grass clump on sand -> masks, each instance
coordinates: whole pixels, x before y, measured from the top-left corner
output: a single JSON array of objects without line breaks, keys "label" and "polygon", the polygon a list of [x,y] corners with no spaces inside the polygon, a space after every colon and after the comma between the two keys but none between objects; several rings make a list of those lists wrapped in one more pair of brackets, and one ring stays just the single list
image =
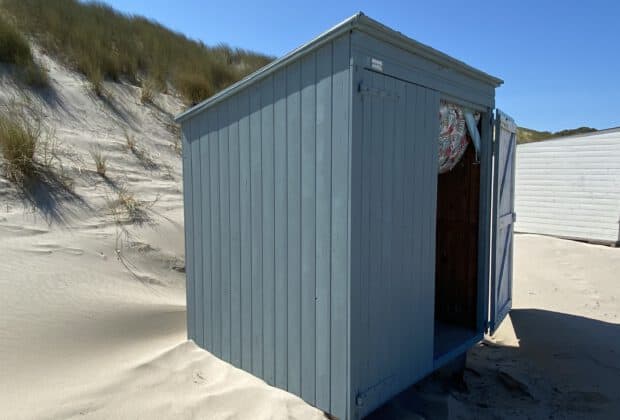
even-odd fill
[{"label": "grass clump on sand", "polygon": [[5,175],[10,180],[19,182],[23,180],[34,173],[35,167],[35,155],[41,134],[41,126],[35,122],[29,120],[28,117],[17,111],[12,105],[0,113],[0,150],[5,162]]},{"label": "grass clump on sand", "polygon": [[44,118],[41,109],[27,100],[23,101],[12,99],[6,104],[0,105],[0,158],[4,175],[9,180],[23,187],[42,181],[50,182],[66,190],[71,190],[72,180],[65,171],[60,155],[61,151],[60,145],[53,129],[44,126]]},{"label": "grass clump on sand", "polygon": [[103,97],[105,93],[103,82],[103,74],[97,69],[87,71],[87,76],[89,80],[92,91],[99,97]]},{"label": "grass clump on sand", "polygon": [[139,80],[148,80],[150,85],[143,96],[148,102],[156,89],[165,91],[169,84],[182,94],[190,104],[197,103],[271,61],[270,57],[222,45],[210,47],[172,31],[153,21],[137,16],[121,14],[103,3],[72,0],[2,0],[0,8],[13,17],[19,29],[35,38],[42,47],[85,75],[90,81],[96,93],[101,90],[101,81],[107,79],[116,80],[123,78],[136,85],[140,85]]},{"label": "grass clump on sand", "polygon": [[126,146],[129,151],[138,159],[145,169],[156,169],[160,167],[155,161],[151,155],[143,148],[138,146],[137,141],[135,136],[130,134],[128,131],[125,131]]},{"label": "grass clump on sand", "polygon": [[127,149],[135,153],[136,147],[137,149],[137,143],[136,138],[133,134],[132,136],[128,131],[125,131],[125,136]]},{"label": "grass clump on sand", "polygon": [[120,185],[116,191],[117,195],[115,199],[111,200],[108,200],[108,206],[114,219],[116,224],[120,226],[126,223],[136,224],[140,225],[153,222],[148,212],[155,204],[158,200],[158,197],[151,201],[145,201],[137,199],[133,193],[128,189],[126,185]]},{"label": "grass clump on sand", "polygon": [[0,15],[0,62],[6,63],[14,67],[21,81],[32,87],[46,87],[49,81],[46,71],[34,61],[33,55],[27,39],[12,25]]},{"label": "grass clump on sand", "polygon": [[7,179],[23,186],[39,181],[51,181],[67,190],[71,188],[72,180],[66,173],[60,157],[61,149],[60,145],[53,129],[44,125],[44,116],[41,109],[27,99],[20,101],[13,98],[6,103],[0,106],[0,155],[3,172]]},{"label": "grass clump on sand", "polygon": [[90,154],[95,164],[97,174],[103,177],[107,176],[106,175],[107,167],[107,157],[102,152],[100,148],[94,148],[90,150]]},{"label": "grass clump on sand", "polygon": [[142,83],[141,92],[141,104],[153,104],[156,88],[156,83],[152,79],[148,79]]}]

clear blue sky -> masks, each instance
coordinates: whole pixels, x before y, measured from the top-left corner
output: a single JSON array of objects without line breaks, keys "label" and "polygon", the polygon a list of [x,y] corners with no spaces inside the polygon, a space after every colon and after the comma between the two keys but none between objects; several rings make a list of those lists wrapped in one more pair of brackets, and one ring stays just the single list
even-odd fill
[{"label": "clear blue sky", "polygon": [[417,40],[451,55],[475,67],[506,80],[497,93],[497,105],[515,118],[520,125],[541,130],[556,130],[581,126],[592,126],[600,129],[620,125],[620,0],[581,0],[496,1],[484,2],[455,0],[395,1],[308,0],[301,2],[281,0],[245,0],[215,1],[183,0],[106,0],[110,5],[123,12],[143,15],[209,45],[223,43],[276,56],[282,55],[360,10],[369,16]]}]

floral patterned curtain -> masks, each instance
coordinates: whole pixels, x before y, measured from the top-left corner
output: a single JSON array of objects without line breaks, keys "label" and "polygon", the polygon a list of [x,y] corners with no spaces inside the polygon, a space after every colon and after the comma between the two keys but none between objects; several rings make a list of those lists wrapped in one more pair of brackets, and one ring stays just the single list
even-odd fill
[{"label": "floral patterned curtain", "polygon": [[[476,125],[480,117],[478,113],[473,113],[455,104],[442,102],[440,108],[439,116],[440,120],[439,149],[439,174],[444,173],[453,169],[460,160],[464,154],[470,141],[467,135],[468,128],[472,133],[472,137],[479,141],[479,135],[473,121]],[[475,144],[477,153],[479,148],[479,144]],[[466,116],[470,121],[466,122]]]}]

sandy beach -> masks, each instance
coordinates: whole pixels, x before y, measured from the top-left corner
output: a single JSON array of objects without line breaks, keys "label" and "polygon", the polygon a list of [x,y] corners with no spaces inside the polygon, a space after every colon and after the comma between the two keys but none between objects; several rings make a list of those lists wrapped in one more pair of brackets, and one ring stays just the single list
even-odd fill
[{"label": "sandy beach", "polygon": [[[84,79],[43,55],[55,95],[31,98],[44,115],[45,124],[58,140],[56,172],[61,169],[73,180],[69,188],[46,183],[24,191],[0,177],[0,419],[120,418],[301,419],[324,418],[323,413],[293,396],[223,362],[186,339],[181,163],[171,118],[183,105],[174,95],[159,94],[152,105],[141,105],[138,89],[127,84],[106,82],[106,102],[92,96]],[[440,387],[434,377],[418,386],[418,391],[438,395],[448,418],[502,418],[611,419],[620,417],[620,249],[533,235],[516,235],[513,312],[497,333],[470,351],[462,387]],[[89,152],[96,147],[109,158],[106,177],[96,174]],[[1,80],[0,101],[4,103],[23,94],[5,78]],[[414,413],[401,399],[383,412],[397,419]],[[118,202],[129,194],[137,205],[140,218]],[[127,135],[136,138],[135,149],[128,147]]]}]

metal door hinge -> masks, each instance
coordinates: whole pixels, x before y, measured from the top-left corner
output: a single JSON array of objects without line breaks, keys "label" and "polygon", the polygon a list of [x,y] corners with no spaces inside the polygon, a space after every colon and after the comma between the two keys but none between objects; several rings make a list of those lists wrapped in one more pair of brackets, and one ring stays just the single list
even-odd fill
[{"label": "metal door hinge", "polygon": [[365,86],[363,82],[358,85],[358,90],[362,95],[367,94],[382,97],[389,99],[398,100],[400,96],[397,93],[386,90],[371,87]]}]

